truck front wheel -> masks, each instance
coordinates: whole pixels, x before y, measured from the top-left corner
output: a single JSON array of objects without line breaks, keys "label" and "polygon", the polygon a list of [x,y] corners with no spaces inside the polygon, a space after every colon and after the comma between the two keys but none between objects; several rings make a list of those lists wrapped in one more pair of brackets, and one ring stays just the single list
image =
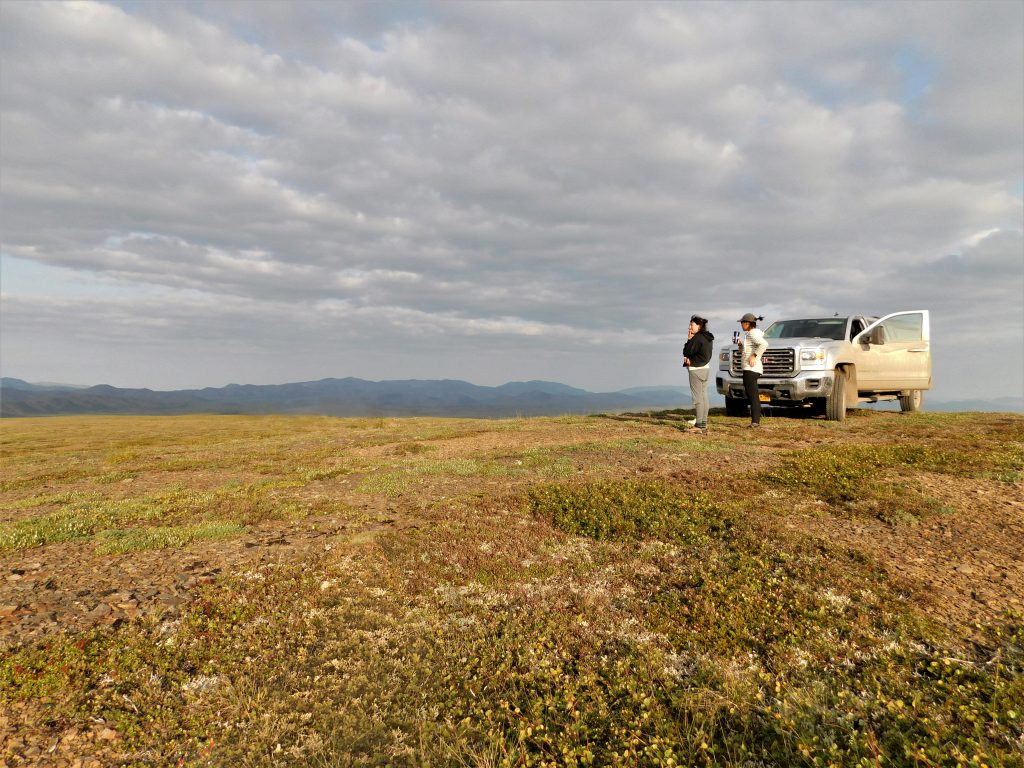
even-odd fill
[{"label": "truck front wheel", "polygon": [[921,410],[923,399],[923,392],[920,390],[909,390],[899,396],[899,400],[901,411],[906,412],[916,412]]},{"label": "truck front wheel", "polygon": [[834,373],[833,385],[831,393],[827,396],[825,404],[825,411],[826,419],[840,421],[845,419],[846,415],[846,374],[843,369],[837,368]]},{"label": "truck front wheel", "polygon": [[748,415],[748,406],[747,401],[743,399],[726,396],[725,398],[726,416],[741,417]]}]

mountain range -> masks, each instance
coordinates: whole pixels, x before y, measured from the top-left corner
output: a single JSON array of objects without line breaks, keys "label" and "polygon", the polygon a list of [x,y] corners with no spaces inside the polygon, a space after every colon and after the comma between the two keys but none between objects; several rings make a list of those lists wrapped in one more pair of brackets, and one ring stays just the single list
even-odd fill
[{"label": "mountain range", "polygon": [[458,380],[398,380],[373,382],[352,377],[275,385],[228,385],[224,387],[170,391],[119,388],[107,385],[82,387],[54,384],[31,384],[21,379],[0,378],[0,416],[7,417],[70,414],[306,413],[339,416],[451,416],[484,418],[620,411],[688,406],[691,402],[688,390],[681,387],[645,387],[609,393],[595,393],[558,383],[542,381],[512,382],[496,387],[481,386]]},{"label": "mountain range", "polygon": [[[614,392],[596,393],[554,382],[540,381],[511,382],[492,388],[458,380],[407,380],[369,381],[352,377],[273,385],[246,385],[230,384],[225,387],[168,391],[120,388],[107,385],[83,386],[27,382],[17,378],[0,377],[0,417],[88,414],[171,414],[204,413],[232,414],[297,413],[342,416],[438,416],[499,418],[503,417],[627,411],[691,407],[688,386],[637,387]],[[988,400],[965,400],[950,402],[925,401],[927,409],[938,411],[991,411],[1024,412],[1024,398],[1005,397]],[[712,405],[720,404],[721,398],[712,391]]]}]

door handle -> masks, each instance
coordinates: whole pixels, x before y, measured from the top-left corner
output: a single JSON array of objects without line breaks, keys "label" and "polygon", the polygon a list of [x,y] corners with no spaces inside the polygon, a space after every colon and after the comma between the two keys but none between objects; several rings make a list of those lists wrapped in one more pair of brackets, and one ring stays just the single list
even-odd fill
[{"label": "door handle", "polygon": [[917,353],[922,352],[926,352],[929,350],[926,348],[913,348],[908,350],[909,352],[913,352]]}]

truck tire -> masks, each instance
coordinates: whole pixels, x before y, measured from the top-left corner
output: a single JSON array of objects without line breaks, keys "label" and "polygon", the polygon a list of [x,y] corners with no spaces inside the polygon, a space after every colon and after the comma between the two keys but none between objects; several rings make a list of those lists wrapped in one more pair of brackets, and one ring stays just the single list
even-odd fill
[{"label": "truck tire", "polygon": [[725,398],[726,416],[743,417],[748,415],[748,405],[747,401],[743,399],[726,396]]},{"label": "truck tire", "polygon": [[899,399],[900,407],[902,412],[915,412],[920,411],[923,403],[923,390],[909,390],[904,394],[900,394]]},{"label": "truck tire", "polygon": [[840,421],[846,419],[846,372],[841,368],[837,368],[834,373],[833,387],[831,393],[827,396],[825,404],[825,415],[827,420],[831,420]]}]

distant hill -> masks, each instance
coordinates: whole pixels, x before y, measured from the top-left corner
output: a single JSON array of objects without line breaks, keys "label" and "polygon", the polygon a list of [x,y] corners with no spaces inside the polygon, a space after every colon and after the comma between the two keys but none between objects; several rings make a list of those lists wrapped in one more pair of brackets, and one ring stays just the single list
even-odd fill
[{"label": "distant hill", "polygon": [[938,402],[929,404],[926,399],[925,404],[930,410],[959,412],[966,411],[1011,412],[1024,412],[1024,397],[1002,397],[989,400],[978,399]]},{"label": "distant hill", "polygon": [[[950,401],[931,401],[926,394],[924,401],[924,410],[936,412],[1005,412],[1020,413],[1024,412],[1024,398],[1016,397],[1004,397],[987,400],[977,399]],[[877,410],[899,410],[899,405],[894,401],[884,401],[874,404],[862,403],[859,407]]]},{"label": "distant hill", "polygon": [[79,414],[290,413],[310,413],[341,416],[435,416],[496,417],[546,415],[669,408],[689,405],[689,397],[676,388],[647,388],[632,392],[595,393],[558,383],[541,381],[512,382],[496,387],[481,386],[458,380],[399,380],[374,382],[351,377],[276,385],[228,385],[224,387],[171,391],[120,388],[104,385],[81,388],[55,388],[7,378],[0,380],[0,416],[7,417]]},{"label": "distant hill", "polygon": [[[86,387],[57,384],[33,384],[20,379],[0,378],[0,417],[82,414],[162,414],[215,413],[226,414],[299,413],[347,416],[445,416],[492,418],[677,408],[691,406],[688,387],[674,386],[637,387],[609,393],[596,393],[554,382],[540,381],[510,382],[493,388],[458,380],[405,380],[371,381],[348,377],[275,385],[247,385],[231,384],[224,387],[170,391],[121,388],[105,385]],[[989,400],[931,401],[926,397],[925,408],[932,411],[977,411],[1024,412],[1024,398],[1005,397]],[[894,403],[880,403],[871,407],[886,410],[899,407]],[[712,405],[719,405],[723,399],[712,390]]]},{"label": "distant hill", "polygon": [[30,383],[21,379],[6,377],[0,378],[0,388],[27,391],[71,391],[85,389],[85,386],[43,382]]}]

